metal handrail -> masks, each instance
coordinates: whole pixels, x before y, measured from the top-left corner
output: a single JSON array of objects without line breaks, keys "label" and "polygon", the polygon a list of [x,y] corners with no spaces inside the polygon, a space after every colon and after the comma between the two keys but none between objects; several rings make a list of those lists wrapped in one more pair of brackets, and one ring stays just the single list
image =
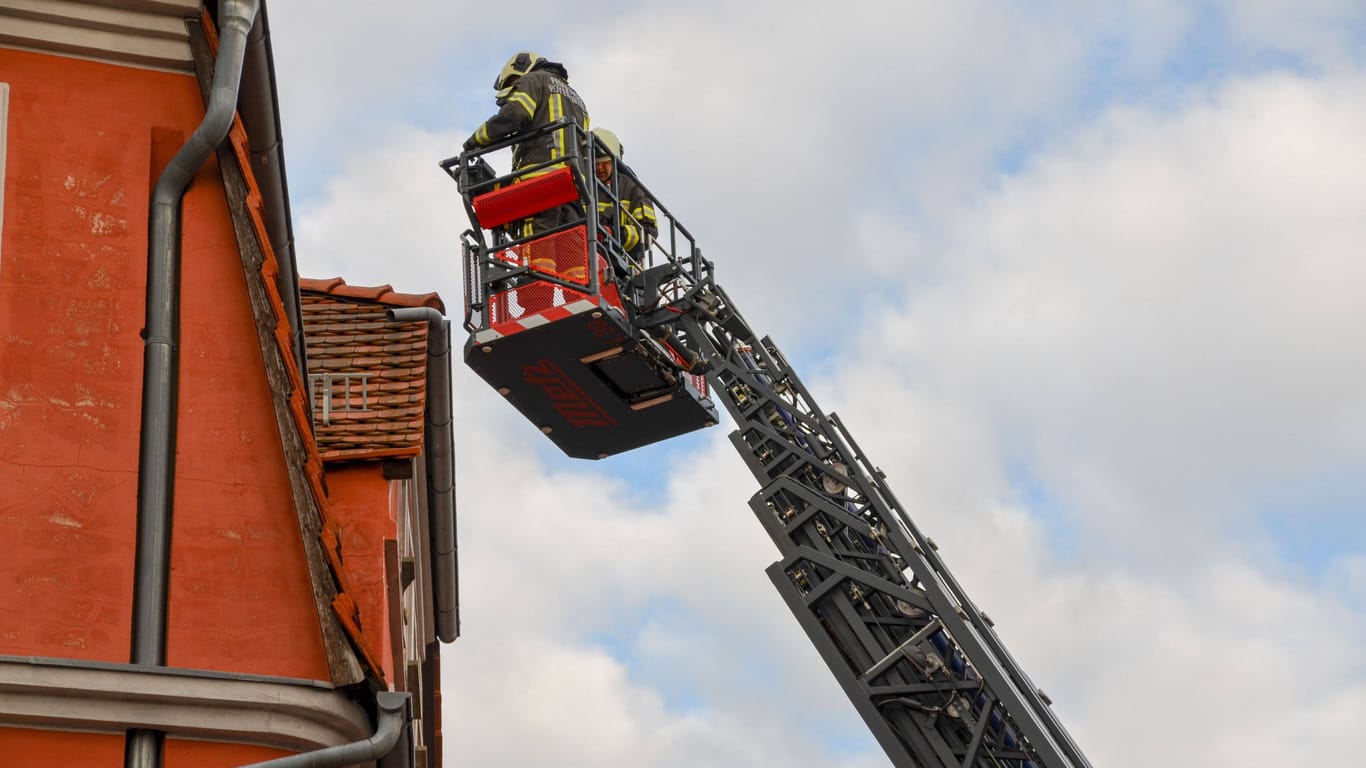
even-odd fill
[{"label": "metal handrail", "polygon": [[[602,286],[596,258],[624,268],[624,274],[617,274],[616,281],[624,296],[630,293],[631,277],[671,264],[670,280],[680,292],[691,292],[701,286],[711,286],[712,265],[703,258],[694,236],[630,169],[614,162],[613,183],[600,182],[592,170],[598,159],[611,154],[601,140],[571,121],[564,120],[530,131],[518,134],[441,161],[439,165],[459,185],[467,217],[473,226],[462,235],[466,288],[465,328],[472,333],[486,327],[489,295],[532,279],[599,296]],[[506,228],[483,229],[473,208],[474,197],[559,166],[569,166],[584,216],[550,230],[523,237],[512,237]],[[499,254],[576,227],[584,225],[588,249],[587,286],[499,258]],[[571,150],[564,156],[497,174],[487,160],[489,155],[562,129],[571,132]],[[645,236],[643,224],[623,206],[616,195],[618,174],[628,175],[654,207],[658,224],[658,235],[646,241],[637,256],[627,252],[622,242],[622,220],[635,227]],[[598,202],[610,202],[608,217],[598,215]]]}]

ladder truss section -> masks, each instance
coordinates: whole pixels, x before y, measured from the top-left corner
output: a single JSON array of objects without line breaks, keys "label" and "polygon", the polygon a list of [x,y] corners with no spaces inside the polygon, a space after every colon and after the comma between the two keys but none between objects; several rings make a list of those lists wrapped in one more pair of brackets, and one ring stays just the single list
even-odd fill
[{"label": "ladder truss section", "polygon": [[783,555],[767,570],[771,580],[894,765],[921,768],[1089,768],[1088,762],[1049,708],[1049,704],[1005,649],[986,618],[971,602],[941,560],[932,541],[922,535],[897,502],[880,471],[870,463],[834,414],[824,415],[770,339],[757,340],[718,286],[710,306],[679,324],[688,342],[706,361],[711,386],[738,424],[730,439],[762,486],[749,505]]}]

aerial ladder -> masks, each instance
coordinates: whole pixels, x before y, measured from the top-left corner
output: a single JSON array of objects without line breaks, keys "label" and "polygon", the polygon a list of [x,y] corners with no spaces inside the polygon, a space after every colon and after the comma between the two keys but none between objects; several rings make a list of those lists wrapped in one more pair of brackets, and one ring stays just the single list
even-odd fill
[{"label": "aerial ladder", "polygon": [[[921,532],[836,414],[823,412],[771,338],[757,336],[721,287],[691,233],[654,197],[661,231],[647,249],[628,254],[622,247],[622,231],[633,224],[612,194],[616,184],[600,182],[590,170],[607,148],[570,124],[547,127],[577,131],[579,151],[557,161],[497,175],[486,156],[539,134],[523,134],[440,163],[458,184],[473,227],[462,235],[465,284],[466,363],[571,457],[600,458],[718,423],[715,402],[723,404],[737,426],[729,438],[761,486],[748,505],[778,548],[781,558],[767,569],[769,578],[892,763],[900,768],[1089,768],[1090,764],[1050,708],[1051,703],[1006,650],[987,615],[974,604],[942,561],[934,541]],[[573,204],[582,216],[549,231],[518,239],[515,222],[549,207]],[[613,174],[630,172],[618,163]]]}]

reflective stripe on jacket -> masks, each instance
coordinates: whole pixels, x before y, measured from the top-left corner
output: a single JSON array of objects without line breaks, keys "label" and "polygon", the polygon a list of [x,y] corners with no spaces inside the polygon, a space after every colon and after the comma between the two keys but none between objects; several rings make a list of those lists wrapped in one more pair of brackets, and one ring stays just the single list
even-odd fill
[{"label": "reflective stripe on jacket", "polygon": [[[647,241],[642,236],[650,238],[657,236],[658,230],[656,213],[652,203],[634,178],[623,168],[618,169],[616,177],[619,188],[618,197],[621,207],[618,215],[623,248],[630,254]],[[598,199],[599,219],[610,220],[614,203],[609,199]],[[609,227],[612,222],[607,221]]]},{"label": "reflective stripe on jacket", "polygon": [[[554,65],[537,69],[517,79],[506,97],[501,99],[499,112],[479,126],[471,138],[477,146],[486,146],[513,134],[534,131],[567,117],[580,126],[586,136],[590,126],[588,113],[582,100],[565,79],[556,74],[563,69]],[[562,128],[544,136],[517,144],[513,150],[513,169],[560,159],[572,150],[569,130]]]}]

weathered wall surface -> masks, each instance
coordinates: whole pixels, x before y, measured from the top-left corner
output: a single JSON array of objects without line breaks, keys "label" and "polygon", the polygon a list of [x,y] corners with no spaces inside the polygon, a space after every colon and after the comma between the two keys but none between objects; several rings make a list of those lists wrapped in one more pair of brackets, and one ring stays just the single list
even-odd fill
[{"label": "weathered wall surface", "polygon": [[[128,660],[132,591],[146,262],[148,197],[160,170],[202,119],[203,105],[193,77],[0,48],[0,80],[10,85],[4,212],[0,244],[0,542],[0,653],[123,662]],[[326,680],[328,673],[282,454],[230,220],[215,162],[211,158],[192,183],[183,205],[183,295],[178,459],[172,563],[168,665]]]}]

